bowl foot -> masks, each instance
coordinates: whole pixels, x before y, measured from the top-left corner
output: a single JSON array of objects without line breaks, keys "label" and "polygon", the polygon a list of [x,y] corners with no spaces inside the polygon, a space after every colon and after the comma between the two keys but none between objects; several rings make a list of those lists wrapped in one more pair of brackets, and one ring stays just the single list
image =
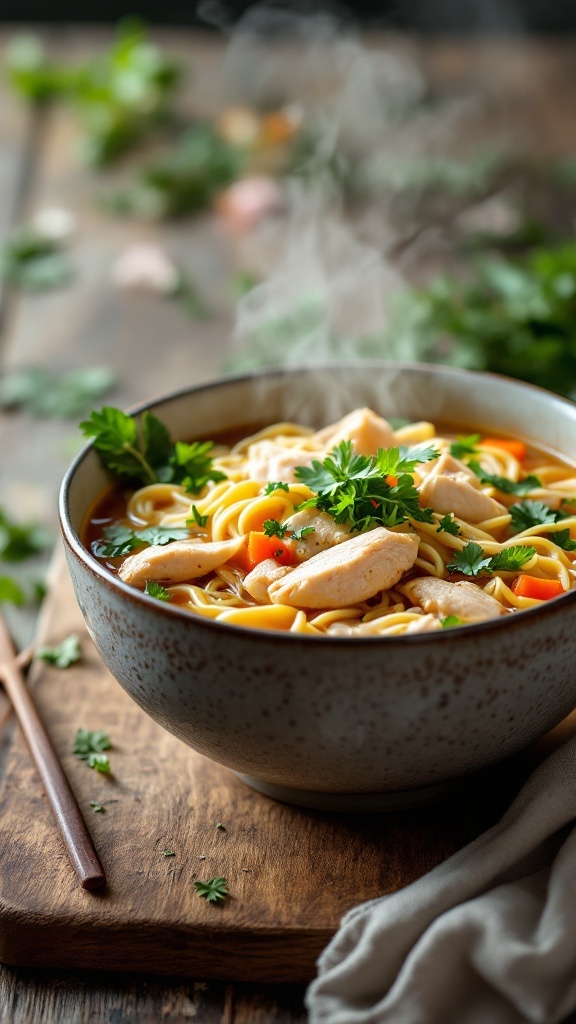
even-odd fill
[{"label": "bowl foot", "polygon": [[368,813],[400,810],[427,804],[443,798],[463,788],[470,780],[470,776],[464,776],[428,785],[402,790],[368,793],[315,792],[273,784],[251,776],[234,772],[239,779],[262,794],[279,801],[305,808],[332,812],[353,813]]}]

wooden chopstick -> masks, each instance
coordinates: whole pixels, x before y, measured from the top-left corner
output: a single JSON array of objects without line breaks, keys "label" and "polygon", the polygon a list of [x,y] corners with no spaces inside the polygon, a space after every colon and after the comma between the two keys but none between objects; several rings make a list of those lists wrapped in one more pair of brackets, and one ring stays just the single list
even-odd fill
[{"label": "wooden chopstick", "polygon": [[83,887],[88,890],[94,890],[104,885],[106,878],[75,797],[25,683],[15,650],[3,617],[0,614],[0,678],[10,699],[31,752],[55,816],[73,866]]}]

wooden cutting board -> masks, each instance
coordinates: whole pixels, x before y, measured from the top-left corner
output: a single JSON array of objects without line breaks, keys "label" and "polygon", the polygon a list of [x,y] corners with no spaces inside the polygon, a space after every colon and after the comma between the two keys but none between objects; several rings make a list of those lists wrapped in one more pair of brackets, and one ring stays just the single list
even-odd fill
[{"label": "wooden cutting board", "polygon": [[[533,759],[517,759],[472,781],[463,794],[427,808],[394,814],[353,816],[306,811],[277,803],[250,790],[228,771],[193,751],[159,727],[132,702],[103,666],[88,636],[61,557],[56,566],[39,636],[40,643],[56,644],[72,631],[81,635],[82,662],[64,671],[36,661],[29,676],[35,699],[79,801],[107,875],[107,888],[96,894],[79,888],[20,731],[16,727],[0,794],[0,960],[10,964],[124,970],[267,982],[306,982],[315,975],[315,959],[335,931],[342,914],[357,903],[393,891],[416,879],[495,820]],[[97,773],[72,756],[72,744],[78,727],[107,731],[112,741],[110,778]],[[231,897],[222,905],[214,906],[198,896],[192,882],[220,875],[226,877]],[[93,811],[90,800],[105,805],[105,814]]]}]

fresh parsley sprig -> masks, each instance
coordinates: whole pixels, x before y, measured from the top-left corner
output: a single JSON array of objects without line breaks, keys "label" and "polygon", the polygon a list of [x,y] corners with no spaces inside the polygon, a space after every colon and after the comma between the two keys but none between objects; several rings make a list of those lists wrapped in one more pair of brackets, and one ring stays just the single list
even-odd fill
[{"label": "fresh parsley sprig", "polygon": [[57,645],[53,647],[47,646],[43,646],[37,649],[35,653],[35,657],[55,666],[62,669],[65,669],[78,662],[81,658],[80,638],[75,634],[70,634]]},{"label": "fresh parsley sprig", "polygon": [[73,752],[77,758],[85,762],[91,768],[103,774],[112,774],[108,755],[103,752],[111,748],[112,744],[107,734],[101,731],[91,731],[79,727],[74,743]]},{"label": "fresh parsley sprig", "polygon": [[264,495],[268,495],[272,494],[275,490],[283,490],[287,492],[289,491],[289,484],[279,481],[275,482],[269,482],[265,487],[263,491]]},{"label": "fresh parsley sprig", "polygon": [[172,442],[167,427],[152,413],[147,410],[139,421],[115,407],[105,406],[101,409],[93,411],[88,419],[79,424],[86,437],[93,438],[93,443],[105,467],[119,478],[134,481],[144,485],[159,482],[180,484],[190,493],[197,493],[210,481],[226,480],[225,474],[213,468],[213,459],[210,454],[213,447],[213,441],[193,442],[189,444],[181,441]]},{"label": "fresh parsley sprig", "polygon": [[522,479],[516,482],[509,479],[509,478],[487,473],[476,460],[470,460],[468,464],[480,481],[494,487],[503,493],[521,496],[525,495],[534,489],[542,486],[540,481],[535,475],[529,475]]},{"label": "fresh parsley sprig", "polygon": [[559,518],[562,518],[563,514],[553,510],[544,502],[527,499],[523,501],[512,505],[508,509],[511,517],[511,526],[514,532],[520,532],[535,526],[550,524],[557,522]]},{"label": "fresh parsley sprig", "polygon": [[456,441],[450,444],[450,454],[454,457],[460,459],[464,456],[469,455],[477,454],[477,446],[481,438],[479,433],[458,437]]},{"label": "fresh parsley sprig", "polygon": [[172,596],[168,590],[158,582],[151,580],[147,580],[145,587],[145,593],[148,595],[165,602],[171,602]]},{"label": "fresh parsley sprig", "polygon": [[227,885],[227,879],[221,876],[217,876],[204,882],[199,880],[194,882],[194,887],[198,895],[204,898],[209,902],[217,903],[224,900],[229,895]]},{"label": "fresh parsley sprig", "polygon": [[462,532],[453,515],[448,513],[439,520],[436,532],[446,532],[454,536],[459,536]]},{"label": "fresh parsley sprig", "polygon": [[361,531],[376,525],[397,526],[410,518],[423,522],[433,522],[433,510],[420,507],[418,493],[411,475],[417,464],[437,458],[439,453],[431,448],[409,450],[405,448],[380,449],[376,456],[359,455],[354,452],[352,441],[343,441],[321,462],[314,460],[311,467],[299,466],[294,470],[297,478],[317,494],[301,504],[298,509],[317,507],[331,515],[337,523],[350,523],[351,530]]},{"label": "fresh parsley sprig", "polygon": [[496,571],[516,571],[523,567],[537,552],[532,546],[516,545],[504,549],[494,556],[487,555],[479,544],[468,542],[462,550],[456,553],[452,561],[446,567],[449,573],[459,572],[465,575],[474,577],[484,573],[490,574]]},{"label": "fresh parsley sprig", "polygon": [[104,538],[95,542],[92,548],[93,554],[97,557],[111,558],[124,556],[134,549],[152,545],[164,545],[173,541],[186,539],[190,536],[188,529],[179,527],[170,527],[152,526],[136,531],[119,523],[104,528]]}]

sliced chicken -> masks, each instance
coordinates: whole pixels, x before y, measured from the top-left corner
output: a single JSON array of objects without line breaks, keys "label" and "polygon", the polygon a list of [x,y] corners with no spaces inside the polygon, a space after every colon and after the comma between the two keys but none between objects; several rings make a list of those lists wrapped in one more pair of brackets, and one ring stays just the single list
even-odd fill
[{"label": "sliced chicken", "polygon": [[314,458],[323,459],[324,453],[320,451],[311,451],[298,446],[288,447],[282,446],[270,439],[264,439],[249,446],[247,453],[248,458],[247,469],[247,474],[250,479],[263,482],[274,481],[280,481],[291,484],[297,480],[294,471],[297,466],[310,466]]},{"label": "sliced chicken", "polygon": [[266,559],[257,565],[246,576],[243,582],[243,588],[257,601],[261,604],[270,604],[271,600],[268,593],[268,587],[274,582],[281,579],[288,573],[292,571],[291,567],[279,565],[274,559]]},{"label": "sliced chicken", "polygon": [[303,510],[294,514],[284,521],[283,525],[287,525],[289,530],[298,532],[309,528],[314,531],[297,540],[297,551],[299,558],[303,560],[311,557],[350,538],[350,531],[347,525],[337,524],[331,516],[324,512],[312,508]]},{"label": "sliced chicken", "polygon": [[381,591],[392,587],[414,563],[418,550],[418,539],[414,534],[398,533],[379,527],[371,531],[359,534],[342,543],[321,552],[297,567],[285,578],[274,583],[269,588],[269,595],[273,603],[281,603],[300,608],[336,608],[364,601]]},{"label": "sliced chicken", "polygon": [[339,421],[316,433],[313,437],[313,443],[328,453],[342,441],[351,440],[355,451],[359,454],[366,455],[375,455],[380,448],[387,449],[396,445],[394,432],[390,424],[384,419],[368,408],[361,408],[353,411]]},{"label": "sliced chicken", "polygon": [[464,581],[455,583],[431,576],[414,579],[397,588],[415,604],[420,606],[427,613],[436,614],[442,618],[454,615],[465,622],[481,621],[502,615],[504,609],[500,603],[474,583]]},{"label": "sliced chicken", "polygon": [[165,545],[154,545],[137,552],[126,559],[119,570],[119,576],[124,582],[137,587],[144,587],[148,580],[164,583],[176,583],[204,576],[229,560],[236,554],[245,542],[244,537],[240,536],[227,541],[213,542],[203,542],[197,539],[175,541]]},{"label": "sliced chicken", "polygon": [[474,487],[478,489],[481,487],[480,480],[472,470],[464,463],[448,453],[444,453],[438,459],[422,464],[418,466],[418,471],[420,475],[439,475],[448,476],[454,479],[470,483]]},{"label": "sliced chicken", "polygon": [[421,507],[429,507],[442,515],[452,513],[457,517],[471,523],[478,523],[507,513],[506,507],[465,479],[458,477],[431,472],[418,487]]}]

